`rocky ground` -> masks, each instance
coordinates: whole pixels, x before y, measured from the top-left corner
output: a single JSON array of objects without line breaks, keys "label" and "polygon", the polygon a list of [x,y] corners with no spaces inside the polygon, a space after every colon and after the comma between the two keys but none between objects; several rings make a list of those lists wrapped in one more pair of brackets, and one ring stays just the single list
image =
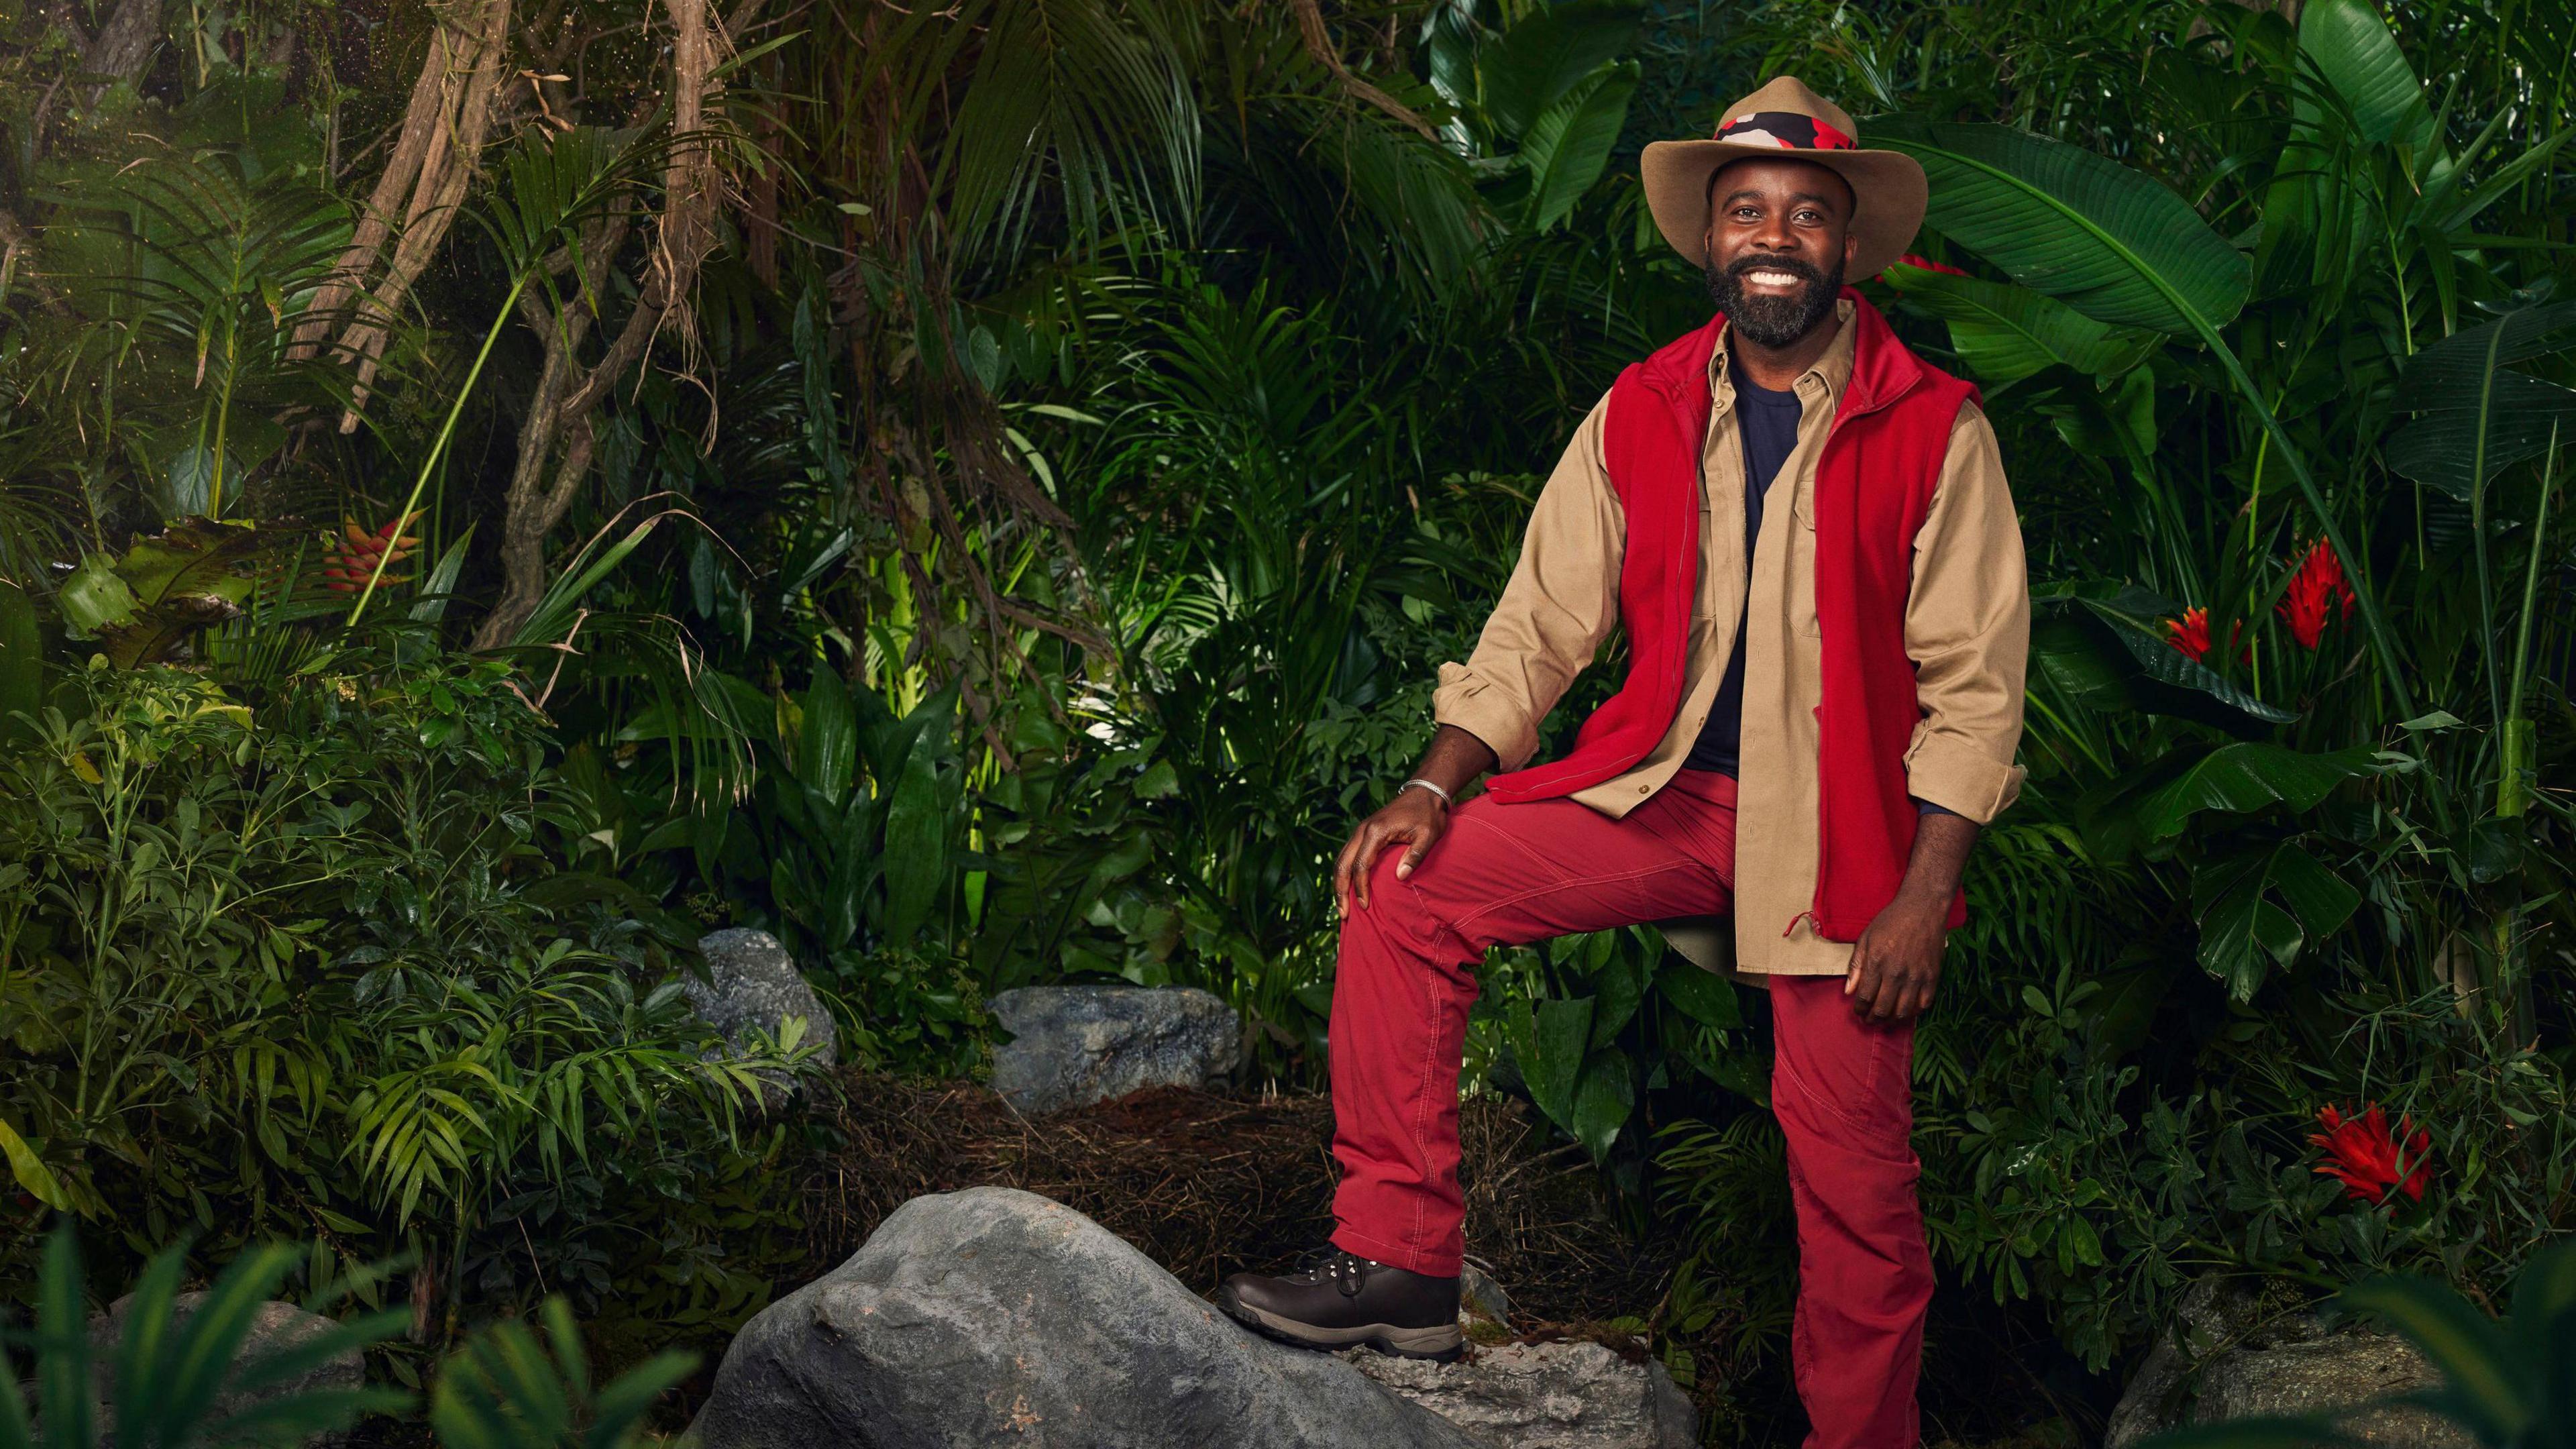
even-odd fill
[{"label": "rocky ground", "polygon": [[[1047,990],[1008,1004],[1014,1025],[991,1087],[842,1073],[802,1089],[817,1146],[802,1182],[809,1260],[680,1399],[706,1449],[899,1449],[966,1444],[1404,1446],[1444,1449],[1654,1449],[1795,1443],[1804,1426],[1777,1350],[1786,1307],[1718,1283],[1735,1307],[1684,1347],[1700,1369],[1684,1394],[1633,1328],[1658,1316],[1672,1279],[1669,1233],[1625,1232],[1595,1170],[1517,1100],[1481,1094],[1462,1105],[1470,1271],[1469,1353],[1453,1366],[1291,1350],[1244,1333],[1207,1300],[1227,1273],[1283,1267],[1324,1240],[1332,1179],[1329,1101],[1232,1091],[1230,1021],[1200,992]],[[2430,1381],[2424,1362],[2394,1340],[2266,1303],[2242,1287],[2214,1283],[2193,1297],[2175,1339],[2118,1380],[2072,1372],[2044,1330],[1982,1300],[1943,1294],[1926,1340],[1925,1435],[1937,1449],[2125,1449],[2160,1429],[2249,1413],[2330,1407]],[[739,967],[700,1009],[765,1028],[800,984],[760,938],[721,942]],[[2428,1420],[2374,1411],[2345,1427],[2384,1449],[2453,1449],[2458,1441]]]}]

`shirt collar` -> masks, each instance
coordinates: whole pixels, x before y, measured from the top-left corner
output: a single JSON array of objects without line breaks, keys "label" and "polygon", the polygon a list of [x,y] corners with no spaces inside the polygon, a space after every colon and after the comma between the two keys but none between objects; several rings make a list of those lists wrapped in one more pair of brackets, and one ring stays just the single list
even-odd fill
[{"label": "shirt collar", "polygon": [[[1829,403],[1838,403],[1848,387],[1854,364],[1855,309],[1848,297],[1836,299],[1837,331],[1827,349],[1793,385],[1803,402],[1812,402],[1820,391]],[[1731,324],[1721,329],[1709,365],[1709,384],[1720,408],[1730,406],[1734,396],[1728,360]]]}]

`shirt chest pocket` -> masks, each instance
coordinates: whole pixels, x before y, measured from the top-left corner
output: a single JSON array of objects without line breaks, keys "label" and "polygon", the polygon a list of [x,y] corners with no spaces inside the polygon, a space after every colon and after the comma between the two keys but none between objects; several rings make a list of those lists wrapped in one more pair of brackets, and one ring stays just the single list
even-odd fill
[{"label": "shirt chest pocket", "polygon": [[[1716,529],[1717,517],[1708,493],[1704,488],[1697,516],[1698,538],[1697,570],[1693,595],[1692,618],[1694,625],[1705,625],[1730,612],[1725,605],[1725,576],[1729,566],[1721,551],[1729,540]],[[1740,597],[1735,608],[1742,607]]]},{"label": "shirt chest pocket", "polygon": [[1791,500],[1791,527],[1786,531],[1789,547],[1784,580],[1784,605],[1794,632],[1809,639],[1821,638],[1815,592],[1816,536],[1813,481],[1811,477],[1800,477]]}]

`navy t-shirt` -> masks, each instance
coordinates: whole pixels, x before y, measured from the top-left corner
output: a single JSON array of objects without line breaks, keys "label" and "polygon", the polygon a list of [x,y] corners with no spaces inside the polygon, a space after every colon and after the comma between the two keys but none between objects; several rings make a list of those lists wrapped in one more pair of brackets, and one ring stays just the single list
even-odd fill
[{"label": "navy t-shirt", "polygon": [[[1802,406],[1796,391],[1767,389],[1752,383],[1743,368],[1729,360],[1745,464],[1745,533],[1748,564],[1760,534],[1767,492],[1795,447]],[[1740,601],[1735,643],[1714,703],[1683,768],[1734,773],[1738,771],[1745,676],[1744,601]]]}]

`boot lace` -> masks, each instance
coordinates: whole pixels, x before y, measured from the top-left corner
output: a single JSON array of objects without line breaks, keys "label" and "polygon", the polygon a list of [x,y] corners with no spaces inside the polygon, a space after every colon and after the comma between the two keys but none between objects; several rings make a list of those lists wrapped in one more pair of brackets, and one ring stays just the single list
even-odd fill
[{"label": "boot lace", "polygon": [[1310,1256],[1302,1266],[1299,1276],[1312,1283],[1331,1282],[1344,1297],[1355,1297],[1362,1291],[1369,1271],[1385,1266],[1377,1261],[1359,1257],[1337,1247],[1327,1247]]}]

